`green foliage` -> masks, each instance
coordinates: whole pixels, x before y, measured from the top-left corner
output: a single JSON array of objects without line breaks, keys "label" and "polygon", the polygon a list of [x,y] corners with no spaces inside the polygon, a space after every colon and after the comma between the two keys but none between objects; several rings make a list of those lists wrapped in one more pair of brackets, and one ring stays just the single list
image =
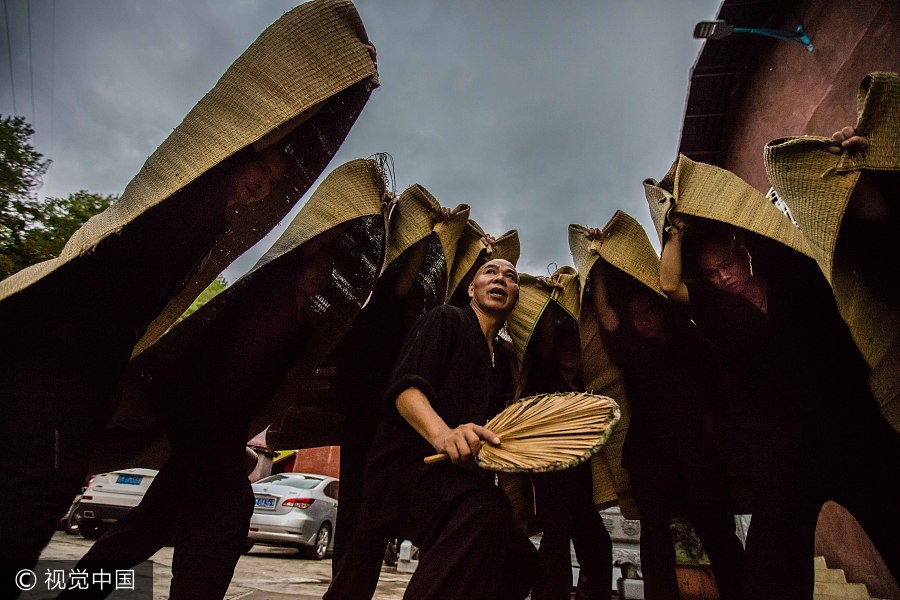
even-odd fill
[{"label": "green foliage", "polygon": [[0,118],[0,278],[5,277],[25,267],[57,256],[73,233],[92,216],[102,211],[118,199],[114,196],[104,196],[83,191],[71,194],[66,198],[47,198],[39,201],[34,194],[50,163],[29,144],[33,131],[21,116]]},{"label": "green foliage", "polygon": [[176,323],[182,321],[221,292],[227,288],[227,281],[220,275],[210,283],[210,284],[193,302],[178,319]]},{"label": "green foliage", "polygon": [[676,560],[678,564],[709,564],[708,558],[698,537],[688,522],[682,519],[673,519],[671,523],[671,529],[676,551]]},{"label": "green foliage", "polygon": [[27,224],[27,216],[23,209],[34,200],[34,192],[41,184],[41,178],[49,166],[49,161],[43,160],[43,156],[35,151],[29,140],[34,132],[22,117],[14,116],[0,117],[0,276],[4,276],[20,268],[16,250],[20,246]]}]

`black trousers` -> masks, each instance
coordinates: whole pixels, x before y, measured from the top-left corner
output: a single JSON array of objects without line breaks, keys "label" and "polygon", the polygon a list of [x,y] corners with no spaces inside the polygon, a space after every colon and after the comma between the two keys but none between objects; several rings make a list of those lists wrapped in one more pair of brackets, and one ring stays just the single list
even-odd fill
[{"label": "black trousers", "polygon": [[[136,565],[149,559],[165,545],[174,542],[170,598],[174,600],[219,600],[224,597],[247,539],[249,521],[253,511],[254,497],[242,462],[205,469],[176,455],[169,460],[159,472],[139,505],[118,521],[98,540],[77,565],[89,571],[103,569],[112,563],[120,569]],[[102,598],[109,594],[89,595],[70,589],[58,598]]]},{"label": "black trousers", "polygon": [[51,347],[25,347],[7,348],[0,365],[0,436],[7,448],[0,455],[0,573],[3,577],[0,596],[14,598],[18,591],[12,584],[14,577],[6,572],[33,566],[55,531],[57,522],[65,513],[84,482],[95,432],[105,419],[104,391],[111,379],[95,372],[88,375],[71,354]]},{"label": "black trousers", "polygon": [[669,522],[676,510],[680,509],[685,513],[698,536],[709,559],[721,600],[740,600],[743,577],[744,549],[735,532],[734,517],[727,502],[720,500],[712,504],[700,504],[689,501],[682,478],[678,480],[674,489],[666,489],[660,486],[656,478],[644,474],[638,469],[629,469],[634,496],[640,512],[641,530],[640,548],[645,598],[649,600],[679,600],[679,595],[675,569],[675,549]]},{"label": "black trousers", "polygon": [[537,552],[531,542],[513,523],[511,506],[505,494],[498,488],[491,485],[457,496],[450,501],[433,504],[424,499],[407,496],[401,510],[401,528],[420,549],[420,561],[403,597],[410,600],[445,600],[478,598],[504,600],[523,600],[530,591],[537,563]]},{"label": "black trousers", "polygon": [[813,561],[816,523],[824,501],[834,500],[854,515],[880,553],[895,579],[900,580],[900,475],[900,437],[878,412],[872,398],[864,402],[846,404],[851,410],[830,410],[826,407],[818,407],[805,416],[799,453],[788,455],[772,452],[763,434],[746,441],[750,462],[749,482],[753,499],[753,513],[747,538],[744,599],[790,599],[811,597],[814,586]]},{"label": "black trousers", "polygon": [[477,598],[487,600],[523,600],[531,589],[538,561],[537,552],[529,539],[514,525],[511,506],[505,493],[493,484],[492,474],[455,466],[447,462],[425,465],[420,460],[401,469],[398,489],[399,501],[398,533],[410,540],[420,549],[419,563],[403,597],[412,600],[444,600]]},{"label": "black trousers", "polygon": [[611,595],[612,563],[612,544],[610,536],[593,502],[590,462],[569,470],[532,475],[536,498],[537,519],[544,531],[539,550],[542,565],[532,595],[533,600],[569,600],[572,583],[572,568],[569,541],[573,543],[580,568],[577,597],[587,600],[608,600]]}]

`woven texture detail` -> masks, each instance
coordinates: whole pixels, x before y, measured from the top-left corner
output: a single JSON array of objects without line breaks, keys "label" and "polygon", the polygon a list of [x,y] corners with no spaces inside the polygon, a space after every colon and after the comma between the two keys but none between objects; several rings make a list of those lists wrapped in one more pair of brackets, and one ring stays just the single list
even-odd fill
[{"label": "woven texture detail", "polygon": [[586,279],[596,259],[601,258],[657,293],[660,293],[659,284],[659,258],[645,231],[638,221],[619,209],[602,229],[603,239],[595,240],[587,240],[587,228],[579,225],[570,225],[568,230],[570,251],[579,274],[582,280],[582,290]]},{"label": "woven texture detail", "polygon": [[832,278],[833,260],[839,230],[850,197],[857,183],[861,170],[900,170],[900,75],[893,73],[875,73],[867,76],[860,87],[858,99],[858,134],[867,136],[869,144],[865,151],[835,155],[826,150],[835,143],[831,138],[804,136],[778,139],[768,143],[764,153],[766,171],[772,185],[780,197],[789,207],[813,250],[812,254],[828,278]]},{"label": "woven texture detail", "polygon": [[615,401],[607,397],[578,392],[538,395],[523,399],[509,406],[487,422],[486,427],[496,433],[501,440],[500,446],[484,443],[477,461],[480,468],[500,472],[547,472],[567,469],[577,466],[598,452],[611,436],[619,419],[619,410]]},{"label": "woven texture detail", "polygon": [[477,267],[489,260],[498,259],[504,259],[515,265],[519,259],[520,248],[517,230],[508,231],[496,239],[496,243],[489,249],[481,242],[481,238],[486,235],[483,229],[473,220],[469,220],[459,240],[451,273],[448,298],[461,291],[460,286],[467,287]]},{"label": "woven texture detail", "polygon": [[391,216],[387,254],[385,262],[385,269],[391,265],[394,260],[416,243],[433,233],[439,237],[444,253],[448,279],[453,265],[459,239],[468,222],[470,208],[466,205],[460,205],[452,210],[450,219],[446,222],[437,222],[436,216],[442,207],[438,200],[421,184],[413,184],[401,193]]},{"label": "woven texture detail", "polygon": [[804,236],[776,206],[770,202],[757,190],[729,171],[710,165],[693,161],[680,154],[661,182],[649,178],[643,182],[645,193],[657,233],[661,241],[669,212],[674,211],[685,215],[701,217],[730,224],[768,237],[808,255],[812,255]]}]

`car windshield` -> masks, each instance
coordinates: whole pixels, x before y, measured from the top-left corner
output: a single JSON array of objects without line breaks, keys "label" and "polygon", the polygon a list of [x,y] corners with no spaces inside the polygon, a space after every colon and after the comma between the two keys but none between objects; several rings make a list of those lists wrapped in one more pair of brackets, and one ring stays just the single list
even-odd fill
[{"label": "car windshield", "polygon": [[318,484],[322,482],[321,478],[301,476],[273,475],[255,482],[258,484],[274,484],[293,487],[299,489],[310,489],[315,488]]}]

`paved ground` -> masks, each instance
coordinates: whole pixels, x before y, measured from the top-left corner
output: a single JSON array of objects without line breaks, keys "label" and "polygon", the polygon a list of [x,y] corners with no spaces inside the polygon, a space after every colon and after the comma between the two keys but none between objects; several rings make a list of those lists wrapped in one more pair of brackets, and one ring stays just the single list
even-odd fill
[{"label": "paved ground", "polygon": [[[331,573],[331,560],[314,561],[300,558],[295,550],[256,546],[249,554],[241,557],[226,596],[228,600],[255,600],[289,598],[297,600],[319,600],[327,588]],[[78,560],[94,543],[79,536],[70,536],[63,532],[57,532],[42,555],[41,559],[60,560]],[[383,567],[374,600],[400,600],[411,575],[399,573],[392,567]],[[153,556],[154,570],[154,598],[167,598],[172,565],[172,547],[167,547]]]}]

